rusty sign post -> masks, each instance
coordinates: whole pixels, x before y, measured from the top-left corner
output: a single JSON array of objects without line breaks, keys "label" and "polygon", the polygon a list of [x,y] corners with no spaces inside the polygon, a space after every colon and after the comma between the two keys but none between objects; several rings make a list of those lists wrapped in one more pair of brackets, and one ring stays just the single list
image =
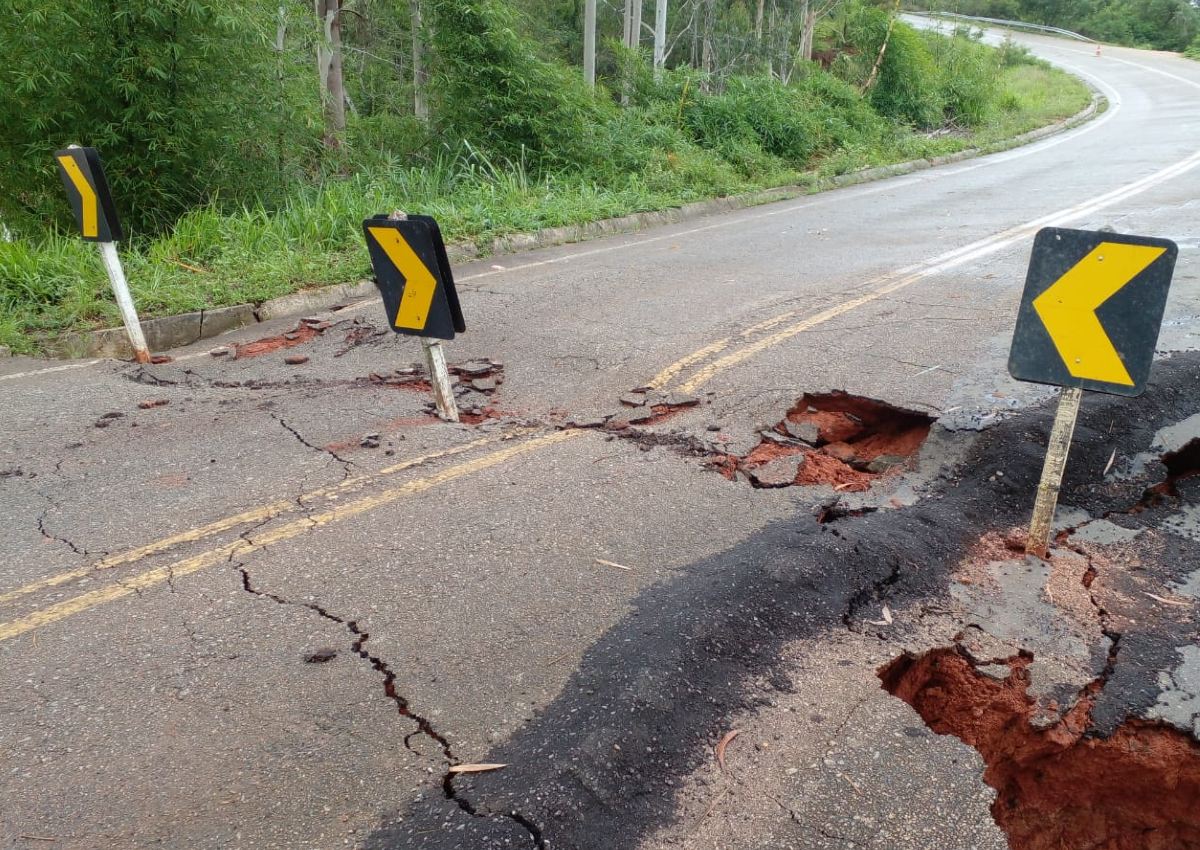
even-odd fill
[{"label": "rusty sign post", "polygon": [[83,239],[97,244],[137,362],[149,364],[151,357],[115,243],[124,237],[97,149],[71,145],[66,149],[55,152],[55,157]]},{"label": "rusty sign post", "polygon": [[380,289],[390,325],[395,333],[420,337],[428,368],[438,414],[444,421],[459,422],[459,415],[441,341],[453,339],[455,334],[465,332],[465,324],[444,244],[436,221],[431,217],[395,212],[388,216],[379,216],[365,221],[363,225],[377,285]]},{"label": "rusty sign post", "polygon": [[1037,233],[1010,353],[1009,372],[1017,380],[1062,386],[1025,550],[1040,557],[1047,556],[1053,518],[1084,389],[1127,396],[1141,395],[1147,384],[1178,249],[1170,240],[1048,227]]}]

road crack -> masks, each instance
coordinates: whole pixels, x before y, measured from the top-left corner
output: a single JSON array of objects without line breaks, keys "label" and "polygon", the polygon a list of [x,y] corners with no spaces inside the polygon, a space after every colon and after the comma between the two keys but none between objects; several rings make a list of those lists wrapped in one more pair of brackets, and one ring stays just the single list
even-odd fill
[{"label": "road crack", "polygon": [[350,477],[353,473],[352,462],[327,447],[319,446],[311,443],[293,427],[280,416],[272,412],[271,417],[277,421],[283,428],[291,434],[303,445],[315,451],[328,455],[343,465],[343,480]]},{"label": "road crack", "polygon": [[[429,718],[415,710],[409,700],[398,690],[396,674],[387,661],[365,648],[370,635],[356,620],[342,617],[313,602],[295,601],[254,586],[249,572],[243,563],[234,561],[231,554],[230,562],[240,572],[243,590],[252,595],[269,600],[281,605],[300,607],[310,610],[322,618],[344,627],[351,634],[351,650],[382,678],[382,686],[387,699],[395,705],[398,715],[416,724],[417,729],[403,738],[405,747],[417,757],[425,756],[411,745],[414,737],[423,736],[433,742],[441,752],[446,768],[441,783],[444,796],[469,815],[482,818],[503,817],[519,825],[527,832],[534,847],[538,850],[545,850],[546,846],[540,826],[518,811],[499,813],[482,810],[461,794],[454,786],[456,774],[449,769],[462,763],[446,736],[437,730]],[[247,532],[241,536],[246,539]]]}]

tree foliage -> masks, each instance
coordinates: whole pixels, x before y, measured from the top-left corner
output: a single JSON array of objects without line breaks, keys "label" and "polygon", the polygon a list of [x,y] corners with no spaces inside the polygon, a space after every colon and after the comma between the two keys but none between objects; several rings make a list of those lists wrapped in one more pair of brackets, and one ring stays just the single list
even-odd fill
[{"label": "tree foliage", "polygon": [[265,5],[243,0],[152,0],[127,3],[114,0],[59,0],[53,4],[0,0],[0,53],[6,58],[0,66],[0,159],[6,162],[0,214],[18,228],[27,221],[61,221],[63,208],[49,153],[72,142],[98,147],[105,155],[110,181],[133,231],[159,229],[210,195],[214,186],[236,193],[287,179],[307,145],[305,94],[291,67],[280,67],[280,56],[270,49],[267,30],[274,30],[274,17],[264,14]]},{"label": "tree foliage", "polygon": [[[452,159],[495,170],[514,169],[540,179],[562,176],[610,187],[672,191],[682,184],[698,196],[729,191],[744,180],[780,180],[840,151],[868,149],[908,125],[924,129],[981,123],[996,107],[996,54],[962,37],[943,39],[892,22],[893,11],[870,0],[672,0],[668,20],[668,57],[664,71],[652,74],[645,38],[637,49],[602,43],[599,85],[587,87],[579,71],[582,0],[345,0],[338,4],[347,125],[332,145],[324,123],[316,54],[322,36],[310,0],[59,0],[53,4],[0,0],[0,47],[6,59],[0,70],[0,159],[4,164],[0,217],[14,233],[34,235],[64,224],[67,212],[50,153],[72,142],[100,148],[121,212],[135,235],[166,232],[188,210],[208,206],[227,210],[254,204],[276,209],[297,193],[378,169],[421,167]],[[601,35],[617,37],[621,21],[615,0],[602,0]],[[413,73],[414,42],[427,45],[428,86]],[[428,120],[414,113],[414,95],[420,90],[431,107]],[[1019,0],[1078,4],[1089,0]],[[811,45],[818,63],[803,58]],[[1120,0],[1167,4],[1174,0]]]},{"label": "tree foliage", "polygon": [[1200,36],[1200,8],[1189,0],[956,0],[953,4],[935,3],[932,8],[960,13],[1019,20],[1069,29],[1099,40],[1129,45],[1179,51],[1184,50]]}]

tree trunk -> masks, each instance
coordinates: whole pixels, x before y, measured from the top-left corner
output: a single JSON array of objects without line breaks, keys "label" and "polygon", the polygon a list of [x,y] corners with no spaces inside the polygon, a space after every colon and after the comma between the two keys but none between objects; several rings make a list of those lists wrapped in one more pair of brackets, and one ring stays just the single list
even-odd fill
[{"label": "tree trunk", "polygon": [[584,79],[589,87],[595,87],[596,38],[596,24],[597,4],[596,0],[585,0],[584,39],[584,55],[583,59]]},{"label": "tree trunk", "polygon": [[700,0],[691,0],[690,19],[689,27],[691,36],[690,65],[693,68],[699,68],[700,50],[700,28],[697,18]]},{"label": "tree trunk", "polygon": [[656,0],[653,59],[653,66],[656,79],[660,79],[665,62],[667,23],[668,0]]},{"label": "tree trunk", "polygon": [[[715,0],[705,0],[703,14],[702,57],[702,70],[707,74],[712,74],[715,69],[716,60],[713,42],[713,34],[715,27]],[[706,91],[709,84],[706,80]]]},{"label": "tree trunk", "polygon": [[342,64],[341,35],[341,0],[314,0],[315,11],[321,24],[321,34],[317,46],[317,56],[321,93],[325,118],[324,144],[331,149],[341,145],[341,136],[345,129],[345,91]]},{"label": "tree trunk", "polygon": [[763,34],[764,10],[765,0],[758,0],[755,19],[755,40],[761,42]]},{"label": "tree trunk", "polygon": [[890,19],[887,31],[874,64],[866,81],[860,91],[865,94],[872,87],[876,80],[884,60],[894,28],[896,20],[900,10],[900,2],[897,0],[895,9]]},{"label": "tree trunk", "polygon": [[802,0],[801,6],[802,26],[800,48],[800,58],[805,61],[811,61],[813,54],[813,45],[817,14],[812,5],[811,0]]},{"label": "tree trunk", "polygon": [[413,72],[412,72],[414,115],[423,122],[429,119],[429,113],[426,95],[428,76],[425,60],[425,38],[421,0],[409,0],[412,43],[411,56]]}]

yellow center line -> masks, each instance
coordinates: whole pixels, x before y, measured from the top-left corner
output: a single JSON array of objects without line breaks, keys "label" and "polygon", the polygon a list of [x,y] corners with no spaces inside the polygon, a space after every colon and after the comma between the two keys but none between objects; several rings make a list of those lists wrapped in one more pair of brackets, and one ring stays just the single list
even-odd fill
[{"label": "yellow center line", "polygon": [[[847,300],[727,354],[703,367],[677,388],[680,393],[691,394],[721,372],[790,338],[851,311],[931,277],[947,272],[1011,247],[1032,236],[1042,227],[1053,225],[1063,226],[1072,221],[1085,218],[1156,186],[1166,183],[1200,166],[1200,151],[1185,159],[1152,174],[1093,198],[946,252],[927,261],[874,278],[863,285],[868,286],[887,281],[884,285]],[[775,325],[783,317],[776,317],[746,330],[744,334]]]},{"label": "yellow center line", "polygon": [[889,285],[841,303],[732,352],[703,367],[678,388],[680,393],[691,394],[714,377],[718,373],[792,337],[905,287],[928,276],[922,272],[902,279]]},{"label": "yellow center line", "polygon": [[35,611],[15,620],[0,624],[0,642],[7,640],[104,604],[115,601],[171,580],[176,580],[209,567],[251,554],[274,544],[297,537],[309,531],[357,516],[464,476],[490,468],[519,455],[574,438],[584,432],[577,430],[566,430],[534,438],[451,467],[443,471],[358,500],[334,507],[322,513],[292,521],[253,537],[243,538],[174,563],[143,572]]},{"label": "yellow center line", "polygon": [[686,368],[712,355],[724,350],[731,342],[731,338],[723,338],[684,357],[667,367],[650,380],[646,385],[654,389],[660,389]]},{"label": "yellow center line", "polygon": [[46,577],[0,594],[0,605],[32,593],[58,586],[87,576],[98,570],[109,569],[134,562],[184,544],[194,542],[242,525],[264,522],[277,516],[298,511],[303,503],[336,497],[361,488],[374,481],[440,458],[456,455],[507,439],[532,433],[533,429],[524,428],[501,435],[484,438],[396,463],[377,472],[349,478],[337,484],[315,490],[294,499],[282,500],[217,520],[105,558],[92,564]]},{"label": "yellow center line", "polygon": [[740,337],[745,338],[769,329],[789,319],[796,315],[798,311],[791,310],[749,327],[739,333]]}]

